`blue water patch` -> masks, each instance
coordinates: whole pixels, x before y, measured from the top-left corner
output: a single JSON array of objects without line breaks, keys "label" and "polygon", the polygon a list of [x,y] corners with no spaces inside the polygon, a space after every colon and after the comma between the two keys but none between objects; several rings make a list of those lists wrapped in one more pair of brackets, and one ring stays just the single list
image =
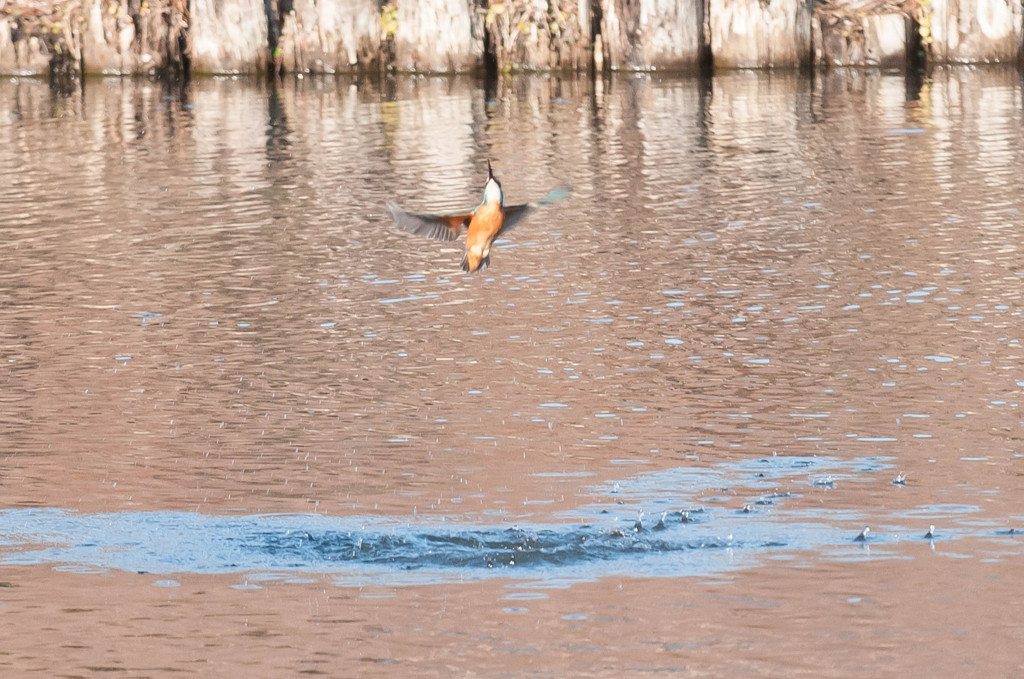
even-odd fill
[{"label": "blue water patch", "polygon": [[435,299],[441,296],[437,294],[430,294],[426,295],[412,296],[397,298],[392,298],[379,300],[379,303],[384,304],[392,304],[410,301],[417,301],[429,299]]},{"label": "blue water patch", "polygon": [[[555,514],[548,523],[424,519],[419,517],[327,516],[321,514],[219,515],[169,511],[85,514],[59,509],[14,509],[0,511],[0,565],[52,564],[55,569],[76,573],[103,573],[112,570],[159,575],[153,586],[176,587],[178,581],[167,576],[179,573],[245,573],[244,587],[260,587],[255,583],[308,581],[310,574],[329,575],[340,587],[374,582],[394,585],[470,581],[496,577],[569,583],[608,577],[675,577],[721,573],[778,558],[791,559],[810,549],[832,559],[864,559],[863,546],[877,547],[871,556],[904,558],[896,549],[901,542],[982,537],[1004,543],[1003,552],[1022,553],[1020,517],[984,518],[980,504],[930,504],[894,511],[874,507],[859,511],[842,504],[828,505],[836,487],[852,482],[878,484],[879,492],[903,492],[889,483],[893,469],[887,457],[847,459],[773,456],[703,467],[682,467],[644,472],[638,470],[650,460],[632,458],[621,462],[634,468],[628,477],[580,488],[587,504]],[[875,526],[862,543],[853,542],[868,520]],[[929,523],[940,528],[927,537]],[[814,502],[800,502],[808,494]]]},{"label": "blue water patch", "polygon": [[[0,512],[0,563],[11,565],[50,563],[142,573],[318,572],[370,576],[386,572],[431,571],[429,579],[446,580],[456,577],[484,577],[491,570],[531,570],[533,576],[550,567],[581,571],[619,559],[633,563],[632,556],[668,555],[754,544],[764,546],[757,538],[684,533],[684,523],[676,519],[672,533],[610,522],[605,526],[588,525],[480,526],[418,525],[367,517],[327,517],[320,515],[270,515],[227,517],[181,512],[131,512],[112,514],[80,514],[58,510],[13,510]],[[611,572],[627,573],[634,567],[622,564]]]}]

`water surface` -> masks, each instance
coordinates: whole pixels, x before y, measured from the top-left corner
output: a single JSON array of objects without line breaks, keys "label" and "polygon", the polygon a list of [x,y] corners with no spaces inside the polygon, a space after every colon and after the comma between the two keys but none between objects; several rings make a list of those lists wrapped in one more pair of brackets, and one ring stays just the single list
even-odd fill
[{"label": "water surface", "polygon": [[[491,87],[462,79],[304,80],[273,88],[237,79],[201,80],[181,89],[138,81],[96,80],[66,99],[25,78],[0,82],[0,400],[0,592],[8,672],[169,674],[246,667],[257,674],[593,674],[986,675],[1020,672],[1019,571],[1024,513],[1021,437],[1022,346],[1024,96],[1015,70],[938,71],[923,81],[875,72],[831,74],[819,79],[747,73],[698,80],[519,78]],[[478,202],[489,158],[511,203],[534,199],[567,181],[572,195],[530,218],[495,246],[490,270],[472,277],[459,271],[460,246],[415,239],[388,221],[385,201],[423,212],[456,209]]]}]

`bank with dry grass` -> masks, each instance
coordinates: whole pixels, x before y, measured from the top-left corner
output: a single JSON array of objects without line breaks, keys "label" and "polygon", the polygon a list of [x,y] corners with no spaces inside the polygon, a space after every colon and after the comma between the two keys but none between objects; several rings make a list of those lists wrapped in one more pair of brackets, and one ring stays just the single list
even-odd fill
[{"label": "bank with dry grass", "polygon": [[908,62],[955,63],[1020,62],[1023,52],[1022,0],[605,0],[334,0],[0,0],[0,73],[75,77],[81,74],[148,74],[178,76],[194,73],[312,73],[577,71],[596,70],[687,72],[713,68],[779,68],[855,66],[899,66]]}]

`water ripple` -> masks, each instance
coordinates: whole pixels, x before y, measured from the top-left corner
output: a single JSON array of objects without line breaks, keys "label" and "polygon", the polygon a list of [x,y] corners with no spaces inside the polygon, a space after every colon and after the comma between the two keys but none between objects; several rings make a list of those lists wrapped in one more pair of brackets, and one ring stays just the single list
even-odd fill
[{"label": "water ripple", "polygon": [[[779,490],[781,480],[804,477],[807,490],[828,491],[850,481],[878,482],[876,473],[889,467],[883,461],[869,458],[853,461],[773,457],[705,469],[681,468],[648,473],[593,489],[597,497],[616,498],[611,504],[601,501],[570,513],[574,523],[491,525],[460,521],[439,522],[367,516],[334,517],[317,514],[217,516],[183,512],[136,512],[84,514],[54,509],[0,510],[0,564],[51,563],[80,572],[110,569],[154,574],[251,572],[269,574],[285,571],[333,574],[342,583],[365,579],[394,583],[415,582],[442,582],[489,577],[591,579],[612,575],[631,577],[671,577],[712,574],[757,565],[775,553],[815,551],[836,559],[862,558],[848,548],[868,515],[880,526],[867,542],[897,558],[900,541],[924,539],[924,532],[904,523],[907,519],[943,521],[942,540],[1009,535],[1004,522],[974,518],[980,508],[962,504],[921,505],[898,515],[828,507],[786,508],[801,494]],[[720,504],[710,493],[739,491],[751,500],[738,508],[698,505],[662,510],[668,496],[687,503],[700,499],[709,505]],[[1018,552],[1022,546],[1012,542],[1003,548]],[[646,516],[642,507],[654,508],[656,514]]]}]

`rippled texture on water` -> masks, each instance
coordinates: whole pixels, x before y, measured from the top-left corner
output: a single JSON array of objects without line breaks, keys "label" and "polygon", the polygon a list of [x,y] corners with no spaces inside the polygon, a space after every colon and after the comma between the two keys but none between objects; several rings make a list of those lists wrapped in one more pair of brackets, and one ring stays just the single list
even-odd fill
[{"label": "rippled texture on water", "polygon": [[[869,545],[880,548],[918,539],[933,545],[956,539],[987,538],[989,554],[1020,554],[1016,536],[1024,536],[1024,528],[1000,528],[1001,522],[978,520],[978,505],[927,505],[884,517],[885,533],[852,537],[867,513],[831,508],[818,497],[820,509],[800,507],[797,498],[847,482],[878,483],[877,473],[890,467],[877,459],[843,462],[822,458],[772,458],[710,469],[674,469],[588,490],[595,502],[571,513],[572,524],[492,526],[383,520],[379,517],[329,517],[317,514],[214,517],[198,513],[155,512],[79,515],[57,510],[0,510],[0,546],[10,551],[0,564],[70,563],[89,568],[144,573],[261,573],[264,580],[272,580],[275,573],[334,573],[336,584],[377,583],[388,584],[439,583],[496,577],[586,582],[615,575],[673,577],[716,574],[774,558],[788,558],[794,550],[818,550],[829,559],[860,559],[870,554]],[[741,509],[705,506],[723,504],[723,481],[732,493],[755,493]],[[942,530],[914,534],[914,522],[942,520]],[[685,509],[665,509],[647,518],[640,506],[658,509],[685,500]]]},{"label": "rippled texture on water", "polygon": [[[395,662],[416,674],[501,673],[479,640],[528,661],[523,672],[843,675],[895,670],[982,675],[1019,670],[1018,569],[1024,516],[1021,451],[1024,97],[1014,70],[939,71],[923,82],[873,72],[832,74],[817,80],[747,72],[700,80],[520,78],[490,88],[462,79],[302,80],[277,89],[237,80],[201,80],[182,90],[121,80],[88,81],[83,92],[62,99],[31,79],[0,82],[0,407],[0,593],[0,610],[12,624],[0,666],[13,673],[55,668],[40,642],[72,639],[58,671],[196,672],[181,657],[241,664],[226,648],[199,645],[212,633],[232,640],[243,617],[282,644],[259,642],[251,652],[292,673],[312,647],[343,664],[374,659],[381,675]],[[460,245],[415,239],[388,221],[385,201],[428,212],[478,203],[489,158],[511,203],[534,199],[568,180],[573,194],[535,214],[494,246],[491,268],[475,277],[459,272]],[[144,668],[125,654],[150,632],[174,637]],[[813,468],[757,476],[764,461],[813,460]],[[132,625],[120,624],[113,601],[132,611]],[[113,624],[115,642],[89,631]],[[852,541],[865,524],[872,528],[864,545]],[[365,641],[339,651],[338,637]],[[169,618],[155,611],[177,596]]]}]

